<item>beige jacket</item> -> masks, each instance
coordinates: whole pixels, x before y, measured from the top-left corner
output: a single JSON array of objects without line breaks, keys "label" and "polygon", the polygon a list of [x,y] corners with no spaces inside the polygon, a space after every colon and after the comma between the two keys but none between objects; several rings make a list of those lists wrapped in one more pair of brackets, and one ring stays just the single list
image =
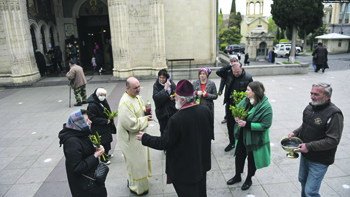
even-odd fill
[{"label": "beige jacket", "polygon": [[87,82],[84,74],[83,69],[82,67],[78,65],[73,65],[70,70],[66,75],[70,81],[70,84],[73,90],[74,89],[81,87],[83,85],[87,84]]}]

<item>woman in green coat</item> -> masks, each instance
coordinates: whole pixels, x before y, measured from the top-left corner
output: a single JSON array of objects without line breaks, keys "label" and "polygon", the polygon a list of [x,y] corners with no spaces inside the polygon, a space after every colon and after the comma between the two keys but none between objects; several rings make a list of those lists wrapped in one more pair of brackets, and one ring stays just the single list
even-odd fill
[{"label": "woman in green coat", "polygon": [[256,170],[270,165],[270,156],[271,152],[270,148],[269,129],[272,123],[272,119],[273,115],[271,106],[267,98],[264,93],[265,89],[262,83],[257,81],[249,83],[246,91],[247,95],[238,105],[244,107],[248,112],[247,117],[243,120],[235,118],[236,123],[234,129],[234,135],[236,140],[235,159],[235,167],[236,175],[226,183],[230,185],[241,181],[241,174],[243,170],[246,157],[248,156],[248,170],[247,177],[241,188],[243,190],[249,189],[252,184],[251,178],[255,175]]}]

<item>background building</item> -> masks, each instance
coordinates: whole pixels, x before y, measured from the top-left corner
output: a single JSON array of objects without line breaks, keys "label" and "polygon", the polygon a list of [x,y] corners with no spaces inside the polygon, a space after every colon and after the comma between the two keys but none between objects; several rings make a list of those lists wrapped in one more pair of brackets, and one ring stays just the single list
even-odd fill
[{"label": "background building", "polygon": [[[179,0],[175,1],[153,0],[32,0],[0,1],[0,57],[3,62],[0,66],[0,84],[21,84],[35,81],[40,78],[34,56],[34,51],[39,50],[45,55],[51,46],[60,46],[63,53],[63,59],[67,61],[66,49],[69,41],[73,41],[79,53],[78,63],[87,69],[91,67],[91,59],[96,43],[102,51],[105,64],[113,65],[113,76],[124,78],[131,76],[156,75],[160,69],[166,68],[166,59],[194,59],[193,64],[214,65],[216,57],[216,24],[217,8],[216,1],[208,0]],[[108,50],[111,44],[112,52]]]}]

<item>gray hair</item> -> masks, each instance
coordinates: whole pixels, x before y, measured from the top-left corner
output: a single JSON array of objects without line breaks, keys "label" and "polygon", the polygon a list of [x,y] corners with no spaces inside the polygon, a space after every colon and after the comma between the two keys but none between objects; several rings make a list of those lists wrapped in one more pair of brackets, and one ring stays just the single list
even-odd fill
[{"label": "gray hair", "polygon": [[107,92],[104,88],[98,88],[96,91],[96,95],[99,96],[101,94],[105,94],[106,96]]},{"label": "gray hair", "polygon": [[322,83],[313,84],[312,87],[322,87],[324,88],[324,92],[325,96],[329,95],[332,96],[332,89],[331,84],[320,82]]},{"label": "gray hair", "polygon": [[184,99],[186,103],[190,103],[194,101],[194,96],[179,96],[179,99],[183,99],[182,98]]}]

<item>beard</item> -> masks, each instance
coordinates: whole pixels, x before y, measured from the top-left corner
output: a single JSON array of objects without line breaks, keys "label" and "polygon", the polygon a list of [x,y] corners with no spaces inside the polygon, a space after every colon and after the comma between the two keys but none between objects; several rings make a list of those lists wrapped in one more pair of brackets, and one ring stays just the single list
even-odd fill
[{"label": "beard", "polygon": [[181,100],[179,98],[176,102],[176,99],[175,102],[176,106],[175,104],[176,109],[180,110],[179,109],[184,105],[181,104]]},{"label": "beard", "polygon": [[324,97],[318,100],[312,100],[312,104],[315,105],[320,105],[325,103],[326,101],[325,100],[326,96],[324,96]]}]

